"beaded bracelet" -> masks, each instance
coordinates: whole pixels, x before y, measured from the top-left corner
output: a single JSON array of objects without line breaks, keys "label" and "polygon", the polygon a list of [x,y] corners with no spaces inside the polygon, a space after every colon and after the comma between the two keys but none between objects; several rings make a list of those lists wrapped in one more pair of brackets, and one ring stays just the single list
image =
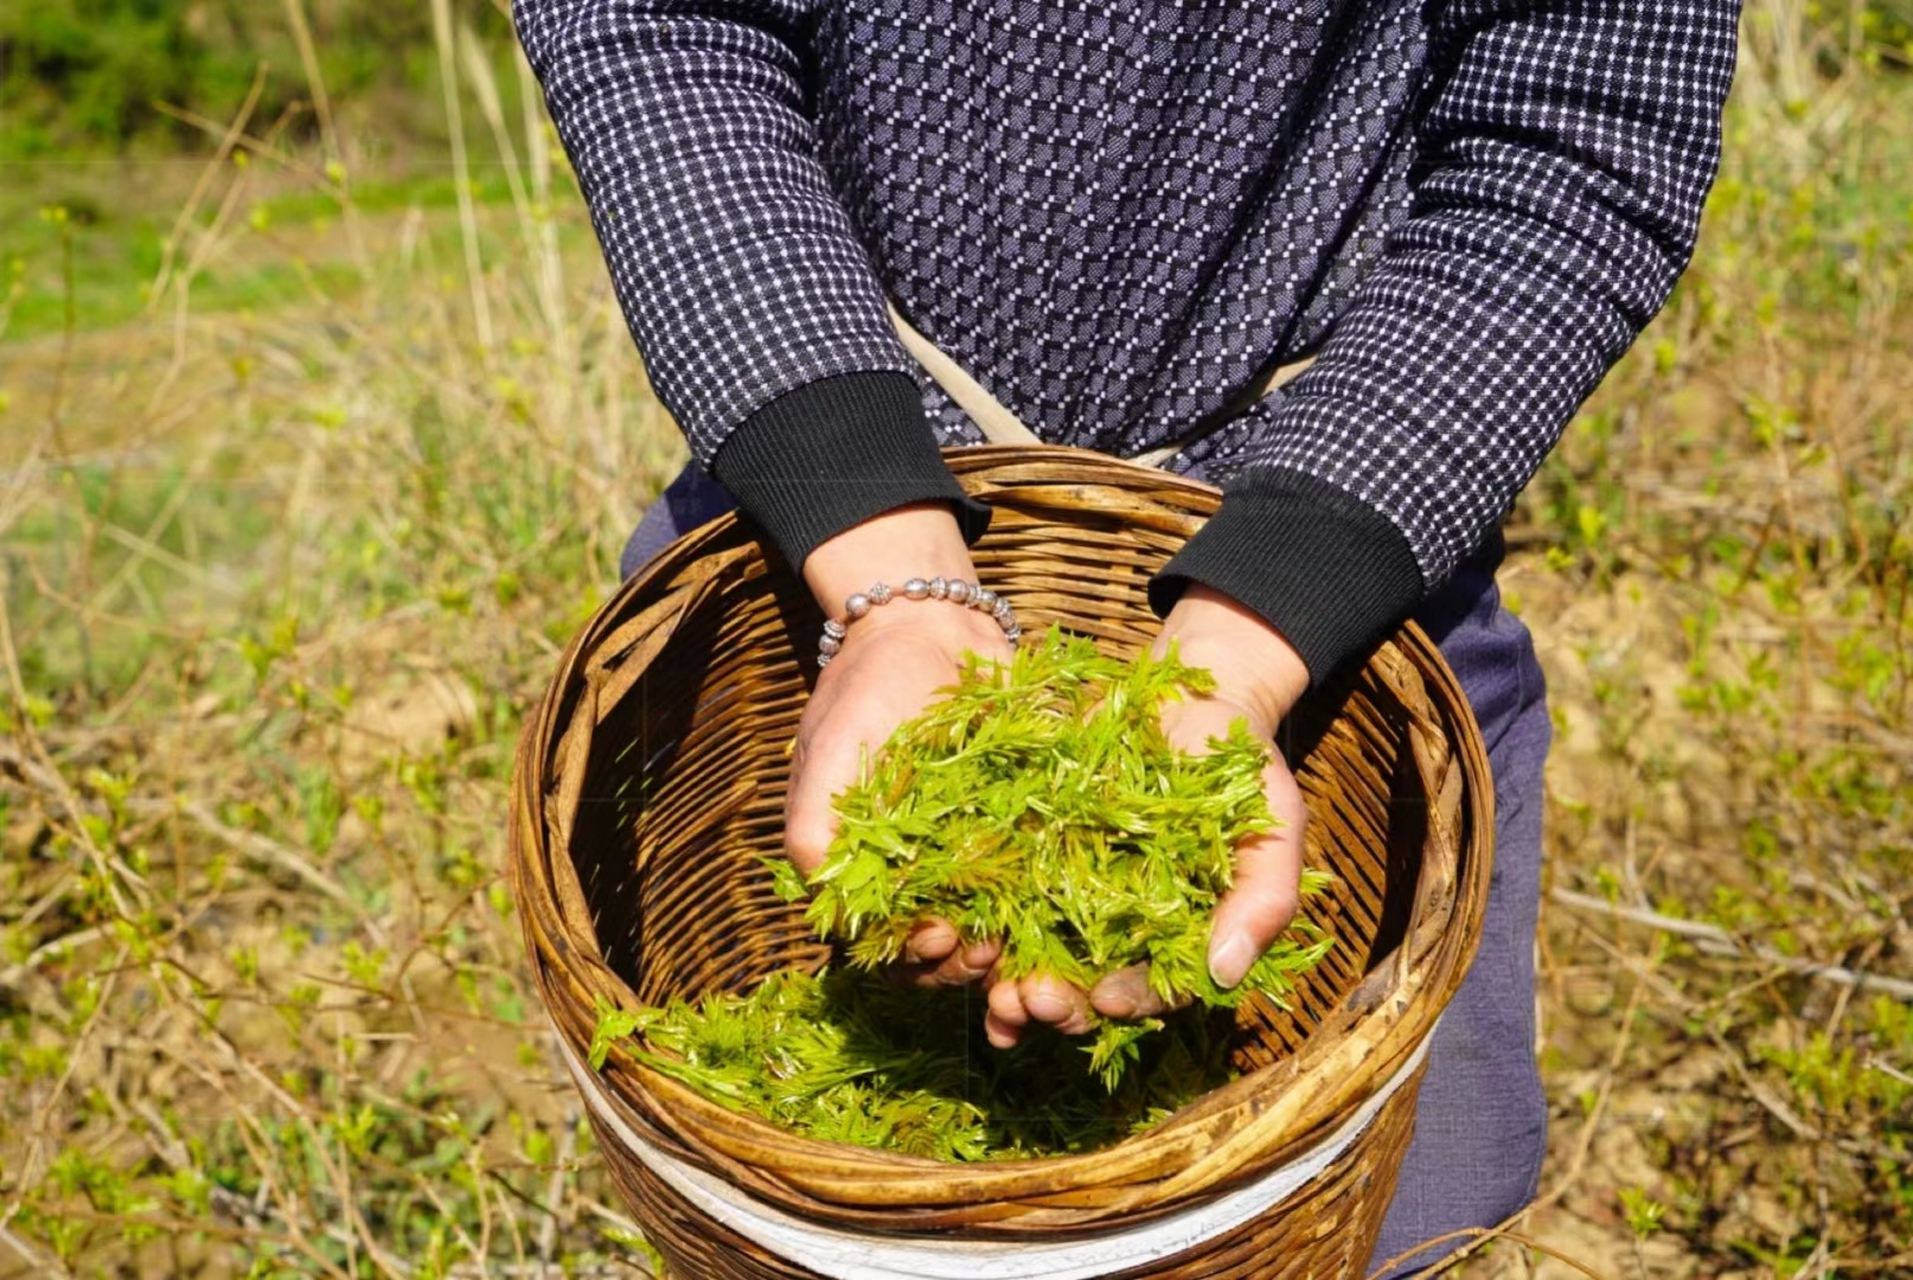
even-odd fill
[{"label": "beaded bracelet", "polygon": [[[1007,600],[975,583],[938,576],[929,579],[911,578],[905,581],[900,590],[901,597],[910,600],[945,600],[990,615],[1001,627],[1013,652],[1021,634],[1020,627]],[[844,617],[826,620],[819,643],[818,667],[825,667],[840,650],[849,622],[864,617],[874,608],[887,604],[900,593],[885,583],[877,582],[866,591],[850,595],[845,602]]]}]

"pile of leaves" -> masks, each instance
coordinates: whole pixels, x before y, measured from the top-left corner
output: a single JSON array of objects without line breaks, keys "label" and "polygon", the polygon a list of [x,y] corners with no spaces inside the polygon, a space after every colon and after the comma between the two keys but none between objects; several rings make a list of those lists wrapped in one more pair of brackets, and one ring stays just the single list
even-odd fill
[{"label": "pile of leaves", "polygon": [[1083,1071],[1083,1054],[1073,1042],[1056,1035],[1028,1036],[1007,1052],[988,1048],[982,1033],[983,993],[974,989],[920,990],[901,986],[884,975],[839,967],[816,976],[794,971],[774,975],[747,995],[719,994],[638,1011],[602,1010],[590,1057],[600,1068],[614,1040],[640,1061],[717,1101],[809,1137],[956,1162],[1027,1158],[1091,1151],[1139,1133],[1232,1078],[1228,1057],[1231,1024],[1227,1016],[1192,1007],[1166,1019],[1167,1029],[1143,1047],[1141,1066],[1108,1092]]},{"label": "pile of leaves", "polygon": [[[927,917],[949,921],[966,941],[1001,939],[1000,976],[1009,980],[1046,972],[1086,989],[1110,971],[1142,963],[1164,1003],[1232,1008],[1254,991],[1282,1004],[1298,975],[1318,962],[1332,941],[1307,920],[1298,920],[1234,989],[1218,986],[1207,967],[1213,909],[1231,884],[1236,843],[1277,826],[1261,786],[1268,751],[1240,719],[1204,756],[1179,750],[1168,741],[1160,714],[1165,701],[1213,692],[1213,677],[1170,654],[1124,661],[1101,655],[1092,642],[1051,629],[1040,644],[1024,646],[1009,665],[970,657],[952,694],[895,732],[863,782],[839,797],[840,830],[825,864],[807,884],[786,862],[771,865],[787,900],[812,894],[806,916],[822,935],[844,941],[851,963],[868,969],[900,959],[912,930]],[[1101,1024],[1092,1048],[1092,1065],[1112,1086],[1158,1020]],[[1327,884],[1327,875],[1308,870],[1301,886],[1305,897]]]},{"label": "pile of leaves", "polygon": [[[950,695],[899,729],[860,783],[837,798],[842,825],[825,864],[808,882],[783,859],[766,859],[781,897],[801,901],[819,934],[842,942],[849,964],[820,974],[777,973],[747,995],[719,994],[640,1011],[601,1009],[592,1065],[629,1036],[633,1056],[716,1100],[817,1138],[962,1162],[1088,1151],[1141,1131],[1228,1080],[1229,1010],[1256,991],[1282,1005],[1297,977],[1324,956],[1332,940],[1301,920],[1230,990],[1216,985],[1206,965],[1212,911],[1232,882],[1234,845],[1276,826],[1261,785],[1267,750],[1239,720],[1200,757],[1172,746],[1160,721],[1165,701],[1213,691],[1212,677],[1176,658],[1107,659],[1088,641],[1053,631],[1005,664],[971,656]],[[932,916],[951,922],[966,941],[1001,940],[1000,977],[1050,973],[1086,988],[1115,969],[1147,963],[1152,986],[1180,1013],[1132,1022],[1103,1021],[1088,1044],[1040,1033],[1003,1052],[986,1046],[982,991],[907,989],[877,970],[900,958],[912,928]],[[1329,877],[1306,871],[1303,895],[1317,893]]]}]

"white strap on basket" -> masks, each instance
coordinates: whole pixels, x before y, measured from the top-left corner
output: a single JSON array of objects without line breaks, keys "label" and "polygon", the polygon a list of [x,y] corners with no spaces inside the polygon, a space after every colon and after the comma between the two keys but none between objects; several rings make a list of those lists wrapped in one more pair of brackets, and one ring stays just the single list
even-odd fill
[{"label": "white strap on basket", "polygon": [[[1041,445],[1041,439],[953,359],[918,331],[892,305],[889,315],[902,345],[959,408],[963,410],[991,444]],[[1235,408],[1241,409],[1283,387],[1309,369],[1315,361],[1313,356],[1277,368],[1249,387]],[[1200,430],[1127,459],[1141,465],[1160,468],[1182,450],[1203,436]],[[1216,427],[1231,415],[1226,414],[1209,426]]]},{"label": "white strap on basket", "polygon": [[1408,1082],[1425,1057],[1433,1028],[1409,1059],[1346,1122],[1305,1153],[1254,1182],[1199,1205],[1138,1226],[1095,1237],[1052,1243],[1023,1243],[863,1234],[811,1222],[783,1211],[658,1149],[638,1135],[602,1097],[603,1083],[560,1034],[568,1065],[592,1114],[634,1157],[699,1211],[775,1255],[832,1280],[1088,1280],[1178,1255],[1274,1208],[1321,1174],[1366,1130],[1384,1105]]}]

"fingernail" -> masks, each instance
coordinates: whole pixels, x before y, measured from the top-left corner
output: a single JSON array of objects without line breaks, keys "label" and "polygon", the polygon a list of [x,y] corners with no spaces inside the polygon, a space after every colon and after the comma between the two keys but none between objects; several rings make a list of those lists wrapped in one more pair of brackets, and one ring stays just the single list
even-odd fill
[{"label": "fingernail", "polygon": [[1138,1009],[1138,1003],[1133,996],[1125,993],[1108,993],[1096,1001],[1097,1010],[1108,1017],[1119,1019],[1134,1018]]},{"label": "fingernail", "polygon": [[1033,1017],[1046,1022],[1057,1022],[1069,1016],[1072,1011],[1070,1004],[1062,998],[1048,993],[1041,993],[1024,1000],[1026,1009]]},{"label": "fingernail", "polygon": [[1218,985],[1226,989],[1233,988],[1241,982],[1257,959],[1256,949],[1250,939],[1241,933],[1232,933],[1211,947],[1209,962],[1210,975]]}]

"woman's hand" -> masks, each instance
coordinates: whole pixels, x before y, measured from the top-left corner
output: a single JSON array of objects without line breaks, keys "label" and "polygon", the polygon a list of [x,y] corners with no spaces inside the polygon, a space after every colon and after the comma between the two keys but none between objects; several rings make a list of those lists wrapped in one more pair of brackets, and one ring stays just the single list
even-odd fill
[{"label": "woman's hand", "polygon": [[[1230,724],[1240,717],[1269,750],[1270,762],[1263,774],[1265,795],[1281,827],[1237,845],[1235,884],[1216,909],[1208,955],[1210,973],[1221,986],[1233,988],[1289,924],[1297,911],[1306,813],[1299,789],[1274,745],[1274,731],[1309,684],[1308,670],[1285,640],[1256,615],[1211,589],[1192,584],[1166,620],[1152,651],[1160,657],[1174,641],[1184,664],[1210,669],[1217,683],[1213,695],[1165,705],[1164,728],[1172,743],[1192,753],[1207,754],[1209,739],[1226,737]],[[1147,1017],[1164,1011],[1163,1001],[1149,987],[1145,967],[1136,966],[1105,975],[1089,993],[1047,975],[1033,975],[1016,982],[991,980],[986,1035],[999,1048],[1014,1044],[1030,1021],[1045,1022],[1070,1035],[1090,1029],[1094,1014],[1120,1019]]]},{"label": "woman's hand", "polygon": [[[785,851],[806,878],[822,866],[839,824],[832,798],[858,782],[866,751],[873,759],[893,732],[959,679],[965,650],[1007,662],[1012,652],[1000,626],[988,616],[947,602],[892,601],[851,624],[839,652],[821,673],[798,727],[785,810]],[[975,581],[974,568],[953,516],[943,504],[916,504],[885,513],[820,544],[805,562],[804,577],[827,615],[839,616],[846,598],[880,580],[897,587],[908,578],[940,576]],[[932,919],[915,929],[908,948],[909,969],[920,982],[957,984],[979,980],[995,962],[1000,949],[993,941],[961,947],[954,927]]]}]

